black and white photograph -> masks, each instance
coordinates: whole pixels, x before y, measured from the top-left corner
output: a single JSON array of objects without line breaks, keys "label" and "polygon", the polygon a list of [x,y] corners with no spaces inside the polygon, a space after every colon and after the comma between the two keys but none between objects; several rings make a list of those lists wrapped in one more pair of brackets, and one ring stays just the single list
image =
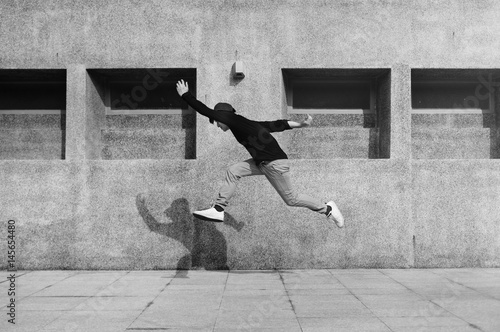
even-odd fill
[{"label": "black and white photograph", "polygon": [[500,1],[487,0],[0,0],[0,276],[0,332],[132,332],[136,331],[219,332],[500,332]]}]

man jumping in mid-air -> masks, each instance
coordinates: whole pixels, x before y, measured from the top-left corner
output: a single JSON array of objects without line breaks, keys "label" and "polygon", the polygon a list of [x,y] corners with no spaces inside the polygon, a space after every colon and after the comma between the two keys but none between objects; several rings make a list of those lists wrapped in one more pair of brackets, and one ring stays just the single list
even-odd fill
[{"label": "man jumping in mid-air", "polygon": [[344,227],[344,218],[333,200],[325,203],[306,195],[296,193],[291,186],[288,157],[270,133],[309,126],[313,119],[309,114],[303,122],[284,120],[258,122],[250,120],[236,113],[232,106],[226,103],[218,103],[212,110],[190,94],[187,82],[180,80],[176,86],[178,94],[197,112],[209,118],[210,122],[217,122],[217,126],[224,131],[231,130],[236,140],[246,148],[253,158],[231,165],[226,173],[225,183],[221,188],[213,206],[208,209],[194,212],[193,215],[204,220],[219,222],[224,221],[224,210],[235,190],[238,181],[241,177],[257,175],[265,175],[287,205],[297,207],[305,207],[311,210],[325,215],[339,227]]}]

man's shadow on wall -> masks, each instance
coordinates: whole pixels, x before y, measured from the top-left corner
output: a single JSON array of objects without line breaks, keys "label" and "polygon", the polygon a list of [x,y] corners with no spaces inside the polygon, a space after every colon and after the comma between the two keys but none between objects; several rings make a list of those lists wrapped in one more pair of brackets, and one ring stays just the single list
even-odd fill
[{"label": "man's shadow on wall", "polygon": [[[213,222],[202,221],[192,216],[188,200],[184,198],[180,198],[173,201],[170,207],[163,212],[173,222],[169,223],[159,223],[150,212],[147,206],[146,198],[142,193],[136,196],[136,205],[139,213],[145,223],[151,231],[160,234],[178,241],[190,252],[179,260],[177,266],[177,271],[185,271],[179,273],[178,277],[186,276],[189,269],[223,270],[228,270],[227,261],[227,242],[222,233],[218,230]],[[232,227],[239,232],[244,227],[244,223],[239,223],[226,212],[225,217],[224,224]]]}]

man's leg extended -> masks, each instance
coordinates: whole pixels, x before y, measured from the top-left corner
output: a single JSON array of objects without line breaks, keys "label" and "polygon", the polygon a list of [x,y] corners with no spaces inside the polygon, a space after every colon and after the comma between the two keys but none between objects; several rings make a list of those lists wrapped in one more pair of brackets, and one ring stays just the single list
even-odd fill
[{"label": "man's leg extended", "polygon": [[313,211],[324,214],[327,214],[327,205],[316,199],[308,195],[296,193],[293,189],[291,183],[289,171],[289,164],[287,159],[281,159],[262,164],[260,167],[261,170],[285,202],[287,205],[297,207],[305,207]]},{"label": "man's leg extended", "polygon": [[240,178],[248,176],[259,175],[264,175],[259,168],[252,159],[250,159],[237,163],[231,166],[227,169],[226,174],[225,181],[222,187],[220,188],[218,196],[214,204],[223,208],[223,209],[227,206],[229,201],[231,197],[234,193],[236,189],[237,184]]}]

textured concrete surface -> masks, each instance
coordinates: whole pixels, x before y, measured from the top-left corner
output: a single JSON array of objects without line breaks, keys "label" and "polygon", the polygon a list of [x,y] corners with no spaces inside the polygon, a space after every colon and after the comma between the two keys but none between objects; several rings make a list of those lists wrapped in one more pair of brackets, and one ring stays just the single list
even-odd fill
[{"label": "textured concrete surface", "polygon": [[1,143],[0,154],[2,159],[13,160],[33,159],[37,160],[50,159],[64,159],[64,143],[65,131],[50,129],[23,129],[21,130],[12,130],[0,131],[0,145]]},{"label": "textured concrete surface", "polygon": [[[414,187],[426,187],[427,191],[422,191],[414,195],[412,206],[412,215],[416,223],[414,232],[415,256],[415,266],[455,266],[472,266],[493,265],[500,252],[496,244],[500,236],[500,230],[498,226],[500,207],[498,203],[498,195],[500,195],[500,177],[498,165],[490,160],[475,161],[481,165],[481,169],[476,169],[468,161],[444,160],[434,163],[423,161],[414,161],[412,168]],[[487,215],[492,218],[482,219]],[[487,195],[480,194],[488,191]]]},{"label": "textured concrete surface", "polygon": [[[385,267],[500,267],[499,157],[500,151],[499,116],[447,121],[440,116],[419,122],[412,113],[412,80],[465,80],[474,82],[480,89],[468,98],[483,98],[485,78],[496,84],[500,62],[496,50],[500,45],[500,4],[490,1],[362,1],[326,2],[321,0],[266,2],[185,1],[181,4],[171,1],[53,1],[45,2],[0,2],[0,80],[9,82],[12,68],[19,79],[49,80],[47,69],[63,70],[67,85],[65,131],[56,120],[0,118],[1,150],[5,141],[34,160],[0,160],[1,233],[10,218],[16,221],[19,269],[174,269],[178,268],[237,269]],[[201,117],[181,122],[182,116],[106,117],[105,77],[140,79],[147,68],[189,73],[195,95],[210,107],[221,101],[230,102],[241,115],[258,120],[271,120],[288,117],[283,68],[304,74],[314,69],[316,77],[380,74],[377,95],[377,119],[319,116],[314,127],[275,135],[286,152],[290,152],[294,187],[323,200],[335,199],[346,217],[346,229],[335,229],[323,217],[306,210],[288,208],[264,178],[243,179],[230,205],[224,225],[206,224],[192,218],[189,212],[210,206],[228,165],[250,157],[229,133],[224,133]],[[247,70],[244,80],[232,79],[231,68],[236,59],[244,62]],[[22,142],[24,137],[53,144],[39,145]],[[498,86],[494,86],[496,114],[500,108]],[[0,254],[0,265],[5,266],[7,257]],[[50,135],[33,135],[46,130]]]},{"label": "textured concrete surface", "polygon": [[499,152],[498,130],[496,124],[496,118],[495,114],[412,114],[412,157],[415,159],[485,159],[498,158],[500,151]]},{"label": "textured concrete surface", "polygon": [[[356,331],[477,331],[492,332],[500,330],[500,287],[498,283],[499,269],[458,269],[360,270],[316,269],[318,270],[203,271],[20,271],[16,277],[15,327],[7,322],[6,307],[2,308],[3,317],[0,323],[1,331],[141,331],[154,330],[224,332],[235,331],[281,331],[285,332]],[[9,286],[5,279],[0,284],[3,294]]]},{"label": "textured concrete surface", "polygon": [[421,128],[417,128],[412,131],[412,156],[416,159],[490,159],[495,152],[496,146],[495,142],[492,141],[494,137],[496,140],[496,135],[492,135],[492,131],[487,128],[439,128],[435,129]]},{"label": "textured concrete surface", "polygon": [[[374,158],[378,158],[379,140],[379,131],[376,127],[376,116],[371,114],[362,115],[360,114],[318,114],[313,116],[313,121],[310,127],[306,130],[298,130],[285,132],[275,136],[280,138],[280,142],[288,145],[287,155],[292,159],[348,159],[357,158],[361,159]],[[296,121],[302,121],[307,116],[303,114],[291,114],[286,118]],[[334,145],[330,144],[333,141],[337,143]]]},{"label": "textured concrete surface", "polygon": [[107,115],[105,127],[101,130],[102,149],[101,154],[101,159],[194,159],[196,151],[196,117],[194,113],[189,114],[163,115],[134,115],[130,116],[120,115]]}]

